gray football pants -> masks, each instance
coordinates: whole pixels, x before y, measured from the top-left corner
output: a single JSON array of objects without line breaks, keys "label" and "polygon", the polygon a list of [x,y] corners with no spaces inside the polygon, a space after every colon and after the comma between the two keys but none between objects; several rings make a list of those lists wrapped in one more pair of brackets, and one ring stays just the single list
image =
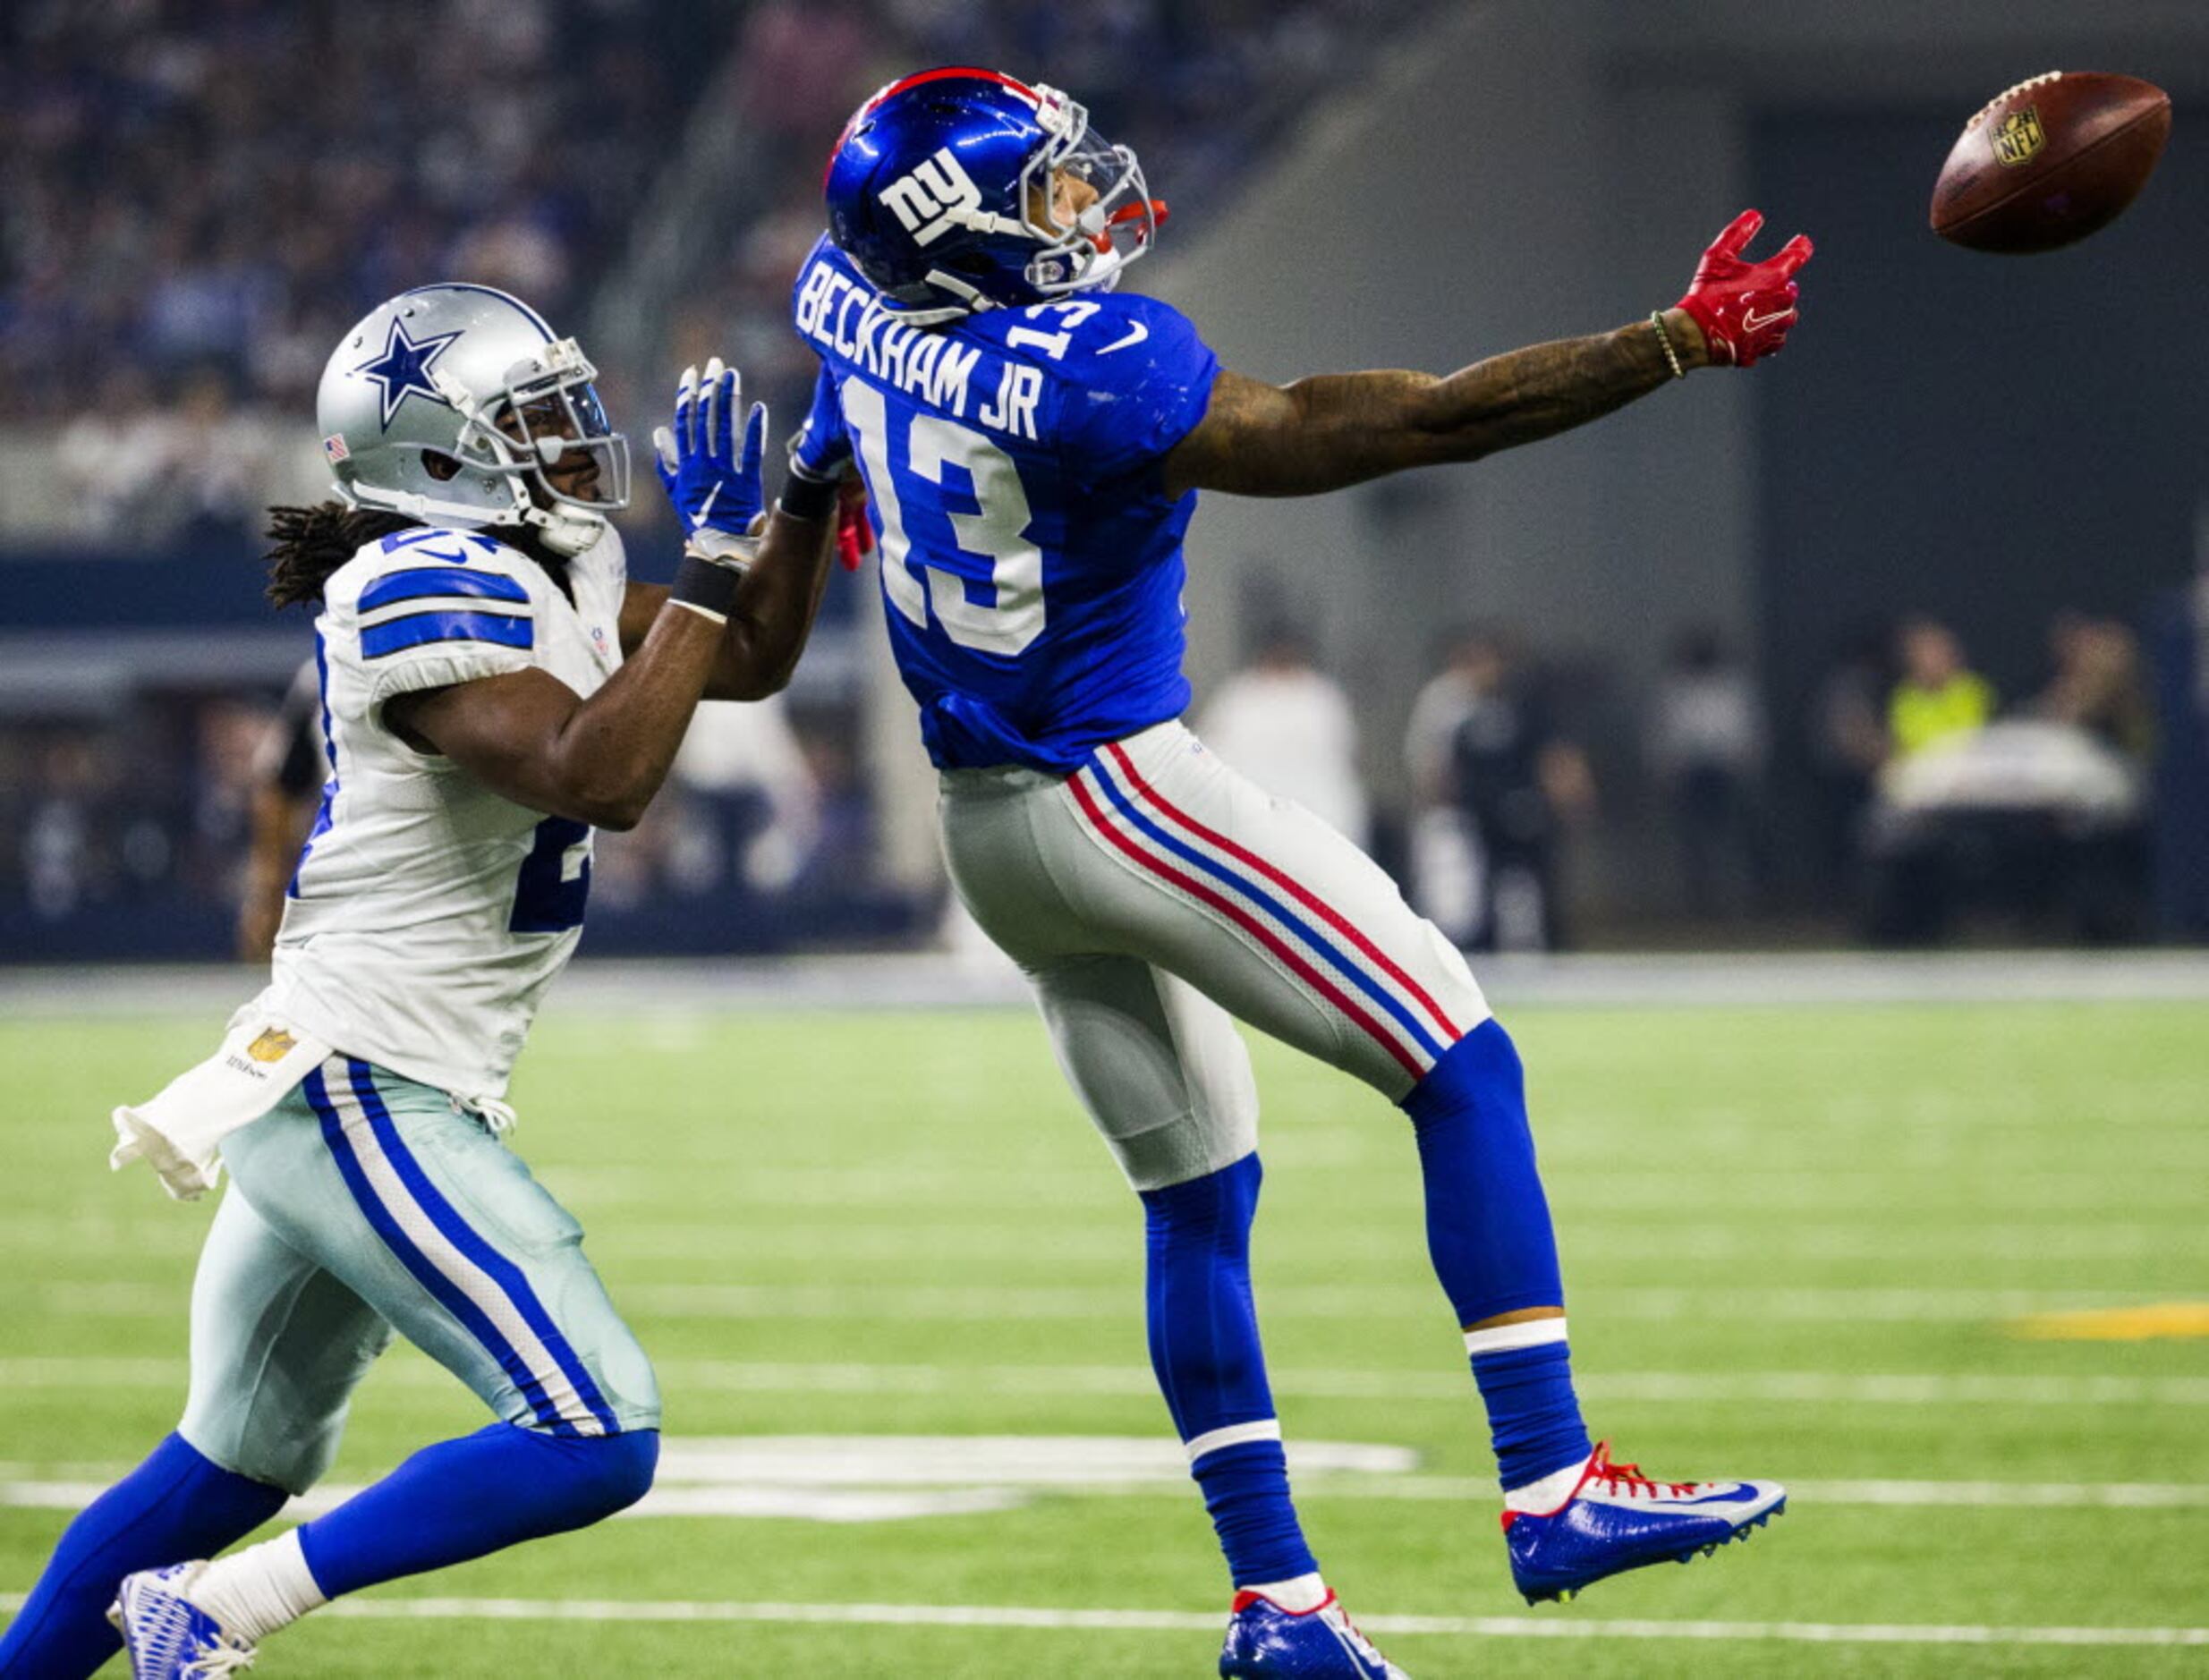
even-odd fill
[{"label": "gray football pants", "polygon": [[659,1400],[650,1364],[581,1249],[582,1228],[516,1156],[443,1092],[343,1055],[332,1056],[267,1116],[225,1138],[222,1151],[233,1180],[205,1242],[192,1294],[190,1396],[179,1433],[221,1467],[299,1494],[320,1479],[337,1448],[353,1392],[398,1331],[462,1379],[504,1421],[556,1433],[599,1435],[658,1427]]},{"label": "gray football pants", "polygon": [[944,773],[939,814],[949,875],[968,911],[1031,980],[1062,1069],[1136,1190],[1159,1189],[1219,1170],[1255,1148],[1258,1100],[1247,1054],[1229,1019],[1236,1016],[1400,1100],[1450,1045],[1491,1014],[1462,957],[1438,929],[1412,912],[1389,877],[1343,836],[1294,803],[1270,796],[1221,762],[1177,722],[1109,744],[1070,777],[1012,767]]}]

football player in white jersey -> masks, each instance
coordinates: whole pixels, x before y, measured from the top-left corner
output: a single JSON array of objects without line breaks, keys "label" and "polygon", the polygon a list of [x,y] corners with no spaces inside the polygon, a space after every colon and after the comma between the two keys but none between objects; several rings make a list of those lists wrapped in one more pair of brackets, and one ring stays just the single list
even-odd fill
[{"label": "football player in white jersey", "polygon": [[[314,604],[330,776],[288,897],[269,988],[235,1017],[222,1052],[140,1107],[117,1110],[121,1159],[147,1155],[175,1193],[198,1194],[226,1166],[234,1178],[210,1229],[193,1291],[191,1392],[178,1430],[74,1522],[0,1646],[0,1675],[89,1676],[124,1641],[138,1676],[218,1676],[249,1665],[259,1639],[336,1595],[598,1521],[643,1496],[657,1462],[659,1404],[651,1367],[580,1249],[581,1228],[503,1143],[507,1079],[544,989],[575,947],[589,887],[592,827],[633,826],[660,785],[701,698],[753,699],[782,687],[810,632],[836,524],[816,486],[800,510],[762,508],[763,409],[742,417],[734,370],[685,376],[673,429],[658,434],[660,472],[690,533],[673,589],[631,582],[607,514],[627,500],[626,441],[606,423],[587,358],[518,300],[485,287],[445,284],[404,293],[372,311],[336,349],[320,385],[318,427],[343,501],[276,512],[271,598]],[[301,1529],[208,1563],[319,1480],[335,1454],[353,1390],[396,1330],[473,1388],[497,1421],[417,1454],[383,1481]]]}]

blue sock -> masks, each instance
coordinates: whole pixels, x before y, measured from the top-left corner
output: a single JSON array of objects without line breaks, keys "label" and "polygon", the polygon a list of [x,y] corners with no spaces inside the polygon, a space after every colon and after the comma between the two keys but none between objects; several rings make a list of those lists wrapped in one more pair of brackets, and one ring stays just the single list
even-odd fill
[{"label": "blue sock", "polygon": [[1303,1536],[1289,1493],[1284,1451],[1266,1375],[1250,1289],[1248,1241],[1262,1175],[1254,1152],[1219,1172],[1162,1190],[1142,1192],[1147,1224],[1149,1342],[1153,1368],[1177,1430],[1192,1452],[1192,1465],[1236,1587],[1277,1582],[1319,1570]]},{"label": "blue sock", "polygon": [[373,1584],[463,1562],[517,1543],[589,1525],[635,1502],[650,1489],[660,1444],[657,1430],[595,1437],[556,1436],[503,1423],[419,1451],[387,1477],[299,1531],[302,1554],[319,1588],[331,1599]]},{"label": "blue sock", "polygon": [[1508,1493],[1587,1458],[1593,1450],[1573,1387],[1568,1344],[1561,1336],[1543,1345],[1474,1353],[1470,1362],[1487,1411],[1500,1484]]},{"label": "blue sock", "polygon": [[0,1641],[0,1675],[15,1680],[73,1680],[90,1675],[121,1647],[120,1638],[105,1618],[123,1578],[135,1571],[214,1556],[276,1515],[290,1498],[285,1490],[220,1468],[176,1435],[171,1433],[138,1468],[78,1515],[66,1528],[44,1573]]},{"label": "blue sock", "polygon": [[[1519,1057],[1501,1024],[1491,1018],[1455,1043],[1403,1101],[1417,1139],[1425,1192],[1428,1243],[1433,1267],[1463,1328],[1524,1309],[1561,1307],[1563,1295],[1554,1234],[1536,1166]],[[1560,1319],[1553,1341],[1474,1354],[1473,1370],[1490,1414],[1491,1436],[1506,1489],[1520,1487],[1586,1455],[1591,1451],[1574,1394]]]}]

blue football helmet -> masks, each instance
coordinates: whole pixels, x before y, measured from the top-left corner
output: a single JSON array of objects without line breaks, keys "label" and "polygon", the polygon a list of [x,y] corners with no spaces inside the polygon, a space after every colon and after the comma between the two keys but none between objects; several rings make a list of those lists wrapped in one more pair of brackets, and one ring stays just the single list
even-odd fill
[{"label": "blue football helmet", "polygon": [[[926,327],[995,308],[1029,306],[1072,293],[1113,286],[1125,266],[1148,250],[1167,208],[1151,197],[1133,149],[1109,144],[1092,132],[1084,107],[1057,90],[980,68],[947,66],[892,81],[862,105],[847,125],[829,160],[824,181],[831,237],[905,321]],[[1095,195],[1087,205],[1066,205],[1062,188],[1071,180]]]}]

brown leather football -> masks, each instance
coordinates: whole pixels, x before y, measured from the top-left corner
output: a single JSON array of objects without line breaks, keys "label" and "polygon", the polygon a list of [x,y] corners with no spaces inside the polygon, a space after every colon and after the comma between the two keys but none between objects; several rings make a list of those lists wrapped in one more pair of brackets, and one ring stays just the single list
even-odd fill
[{"label": "brown leather football", "polygon": [[2077,242],[2104,227],[2129,205],[2151,175],[2169,135],[2172,115],[2168,94],[2152,83],[2120,74],[2058,72],[2033,78],[2001,93],[1969,121],[1941,169],[1931,202],[1931,227],[1942,238],[1974,250],[2007,253],[2041,252]]}]

